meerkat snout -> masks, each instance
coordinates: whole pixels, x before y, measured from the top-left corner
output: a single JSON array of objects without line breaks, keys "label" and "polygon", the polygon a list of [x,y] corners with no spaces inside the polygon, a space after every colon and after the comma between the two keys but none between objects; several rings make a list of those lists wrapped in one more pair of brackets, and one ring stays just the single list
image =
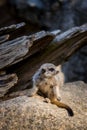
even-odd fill
[{"label": "meerkat snout", "polygon": [[60,72],[57,70],[56,73],[57,74]]}]

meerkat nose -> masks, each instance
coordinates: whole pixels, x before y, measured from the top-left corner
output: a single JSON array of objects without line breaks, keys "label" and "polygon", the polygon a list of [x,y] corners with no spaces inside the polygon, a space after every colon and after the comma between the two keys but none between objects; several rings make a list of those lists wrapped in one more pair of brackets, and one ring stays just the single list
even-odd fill
[{"label": "meerkat nose", "polygon": [[57,70],[56,73],[57,74],[60,72]]}]

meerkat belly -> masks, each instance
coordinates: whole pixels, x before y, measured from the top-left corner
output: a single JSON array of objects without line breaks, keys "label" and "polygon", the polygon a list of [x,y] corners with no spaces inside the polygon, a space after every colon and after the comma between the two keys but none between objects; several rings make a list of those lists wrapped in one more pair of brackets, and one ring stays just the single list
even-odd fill
[{"label": "meerkat belly", "polygon": [[43,80],[41,83],[40,81],[39,88],[40,90],[43,94],[48,95],[50,88],[51,90],[54,85],[55,87],[56,82],[53,82],[53,80],[47,79]]}]

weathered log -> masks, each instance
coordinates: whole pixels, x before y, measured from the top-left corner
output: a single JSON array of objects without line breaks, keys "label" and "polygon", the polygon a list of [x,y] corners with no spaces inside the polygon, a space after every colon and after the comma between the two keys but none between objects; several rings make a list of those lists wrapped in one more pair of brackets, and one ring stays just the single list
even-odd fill
[{"label": "weathered log", "polygon": [[39,32],[30,36],[23,36],[10,41],[4,42],[4,44],[1,44],[0,47],[0,69],[2,69],[6,67],[10,66],[19,62],[32,55],[38,51],[39,51],[44,48],[53,40],[54,36],[53,34],[45,32],[46,31],[42,31],[40,32]]},{"label": "weathered log", "polygon": [[2,97],[7,93],[10,88],[14,86],[17,82],[18,78],[16,74],[7,74],[3,71],[1,71],[0,74],[0,97]]},{"label": "weathered log", "polygon": [[0,36],[0,44],[4,42],[9,39],[9,35],[2,35],[4,36]]},{"label": "weathered log", "polygon": [[[87,44],[87,25],[83,25],[85,26],[75,27],[73,28],[63,33],[62,33],[55,37],[53,41],[52,40],[54,36],[53,34],[44,32],[38,33],[30,36],[26,36],[16,39],[10,42],[11,41],[6,42],[1,45],[5,46],[3,47],[2,46],[2,54],[4,53],[3,55],[10,59],[11,57],[15,59],[9,63],[11,64],[8,64],[8,60],[5,59],[5,61],[1,54],[0,57],[1,55],[1,60],[3,59],[3,63],[2,66],[0,61],[1,70],[3,67],[4,69],[7,68],[7,71],[10,72],[14,73],[14,71],[17,75],[19,80],[18,81],[17,85],[11,88],[8,92],[19,91],[29,87],[32,76],[42,63],[49,62],[56,64],[57,65],[62,63],[66,61],[70,56],[74,54],[76,50],[77,50],[81,47]],[[9,54],[4,52],[7,49],[5,48],[4,47],[9,44],[10,48],[10,53],[9,57],[5,55],[6,54]],[[16,43],[16,49],[17,49],[20,43],[20,48],[23,47],[20,50],[20,52],[21,53],[17,53],[17,50],[14,50],[12,48]],[[22,41],[24,37],[25,38],[24,41],[25,42],[24,47],[23,45],[22,47],[23,43]],[[15,54],[11,56],[12,51],[16,51],[16,53]],[[26,53],[23,53],[24,48],[26,51],[27,49]],[[28,43],[26,44],[26,39]],[[15,41],[20,41],[18,42],[13,42]],[[3,52],[3,48],[5,49],[4,50]],[[22,38],[22,40],[20,39]],[[18,54],[18,56],[16,55]],[[11,44],[12,43],[14,44]],[[28,47],[27,45],[28,44]],[[21,61],[23,62],[20,62]]]},{"label": "weathered log", "polygon": [[0,28],[0,35],[4,35],[8,33],[10,33],[19,28],[20,28],[26,24],[23,22],[22,23],[16,24],[11,25],[7,27],[4,27]]},{"label": "weathered log", "polygon": [[[54,34],[43,31],[39,32],[35,34],[28,36],[23,36],[10,41],[4,42],[4,43],[0,45],[0,69],[5,69],[23,60],[32,55],[38,51],[40,51],[44,48],[53,40],[54,36]],[[0,76],[1,81],[0,83],[0,87],[3,88],[3,87],[5,88],[0,90],[2,94],[1,93],[1,97],[2,97],[7,93],[9,89],[15,85],[14,82],[14,80],[12,81],[13,83],[12,85],[8,79],[9,83],[7,87],[7,84],[4,83],[5,82],[4,80],[6,80],[7,82],[8,76],[4,75],[6,76],[6,79],[3,80],[3,84],[2,83],[2,79]],[[59,32],[58,30],[57,34]],[[4,36],[1,37],[4,38]],[[2,42],[2,39],[1,40]]]}]

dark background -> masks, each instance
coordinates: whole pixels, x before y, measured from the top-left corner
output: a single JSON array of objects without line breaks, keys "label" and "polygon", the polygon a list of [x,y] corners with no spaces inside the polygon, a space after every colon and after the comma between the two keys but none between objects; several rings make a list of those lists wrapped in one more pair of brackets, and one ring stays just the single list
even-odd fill
[{"label": "dark background", "polygon": [[[17,38],[19,35],[23,35],[28,34],[28,35],[41,30],[48,30],[48,31],[60,29],[60,30],[65,31],[75,26],[79,26],[83,24],[87,23],[87,0],[0,0],[0,27],[7,26],[16,23],[22,22],[26,22],[26,26],[24,27],[24,31],[19,34],[17,34]],[[80,80],[87,82],[87,46],[86,46],[81,49],[74,55],[70,58],[68,62],[66,62],[63,66],[63,71],[65,75],[66,79],[66,82],[68,82]]]}]

